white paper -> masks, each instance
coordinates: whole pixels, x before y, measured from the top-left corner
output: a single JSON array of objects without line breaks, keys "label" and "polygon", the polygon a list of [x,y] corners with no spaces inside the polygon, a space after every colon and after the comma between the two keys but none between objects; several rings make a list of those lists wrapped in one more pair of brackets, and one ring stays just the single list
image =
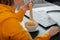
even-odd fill
[{"label": "white paper", "polygon": [[[33,17],[35,21],[39,23],[45,27],[55,24],[56,22],[50,18],[48,14],[47,15],[46,11],[42,10],[40,11],[33,11]],[[27,12],[28,17],[29,16],[29,12]]]}]

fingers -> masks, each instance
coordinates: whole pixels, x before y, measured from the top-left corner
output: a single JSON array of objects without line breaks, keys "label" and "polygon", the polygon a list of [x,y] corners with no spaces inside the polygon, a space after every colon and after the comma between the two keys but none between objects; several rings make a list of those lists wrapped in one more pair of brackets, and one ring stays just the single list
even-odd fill
[{"label": "fingers", "polygon": [[34,5],[33,1],[30,1],[29,4],[33,6]]},{"label": "fingers", "polygon": [[59,31],[59,27],[55,26],[53,26],[49,29],[53,30],[54,28],[54,31]]},{"label": "fingers", "polygon": [[24,4],[24,0],[14,0],[14,3],[18,5],[23,5]]},{"label": "fingers", "polygon": [[31,7],[32,6],[33,8],[33,2],[31,1],[27,3],[22,6],[21,8],[23,8],[23,10],[27,11],[25,10],[29,10],[29,3]]}]

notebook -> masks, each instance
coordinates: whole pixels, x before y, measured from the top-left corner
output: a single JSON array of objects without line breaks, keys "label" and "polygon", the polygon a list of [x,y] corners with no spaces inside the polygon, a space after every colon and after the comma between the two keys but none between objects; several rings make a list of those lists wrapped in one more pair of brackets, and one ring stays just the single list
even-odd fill
[{"label": "notebook", "polygon": [[[48,27],[57,23],[48,15],[46,11],[42,10],[40,11],[33,11],[33,17],[35,21],[45,27]],[[26,14],[29,18],[29,11],[27,11]]]}]

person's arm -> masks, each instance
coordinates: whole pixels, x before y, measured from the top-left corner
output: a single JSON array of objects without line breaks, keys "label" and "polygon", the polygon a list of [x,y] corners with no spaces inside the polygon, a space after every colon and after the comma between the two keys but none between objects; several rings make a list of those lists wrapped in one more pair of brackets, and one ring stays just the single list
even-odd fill
[{"label": "person's arm", "polygon": [[26,12],[29,8],[29,3],[28,3],[24,5],[16,12],[16,13],[20,20],[21,23]]},{"label": "person's arm", "polygon": [[23,9],[25,8],[20,8],[17,13],[16,13],[20,20],[21,23],[22,21],[24,16],[26,12],[27,11]]},{"label": "person's arm", "polygon": [[3,22],[2,25],[3,29],[3,33],[4,37],[10,38],[8,39],[10,40],[32,40],[32,39],[27,31],[24,30],[18,20],[14,18],[9,18],[9,19]]},{"label": "person's arm", "polygon": [[32,3],[31,5],[33,6],[33,2],[31,1],[32,2],[28,2],[28,3],[23,5],[18,11],[17,13],[16,11],[17,17],[18,15],[20,19],[20,23],[22,21],[25,14],[28,9],[29,11],[29,3]]},{"label": "person's arm", "polygon": [[59,27],[57,26],[52,26],[52,27],[48,29],[45,33],[40,36],[38,36],[34,39],[37,40],[38,38],[38,40],[42,39],[43,40],[50,40],[50,38],[57,34],[59,31]]}]

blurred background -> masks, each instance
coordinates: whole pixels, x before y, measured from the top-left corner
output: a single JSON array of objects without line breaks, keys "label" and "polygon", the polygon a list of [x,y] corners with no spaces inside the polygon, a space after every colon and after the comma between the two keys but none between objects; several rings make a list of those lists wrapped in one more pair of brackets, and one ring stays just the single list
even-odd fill
[{"label": "blurred background", "polygon": [[[32,1],[36,4],[44,4],[40,6],[47,5],[49,4],[46,2],[49,2],[60,6],[60,0],[34,0]],[[30,0],[25,0],[25,2],[28,2]]]}]

